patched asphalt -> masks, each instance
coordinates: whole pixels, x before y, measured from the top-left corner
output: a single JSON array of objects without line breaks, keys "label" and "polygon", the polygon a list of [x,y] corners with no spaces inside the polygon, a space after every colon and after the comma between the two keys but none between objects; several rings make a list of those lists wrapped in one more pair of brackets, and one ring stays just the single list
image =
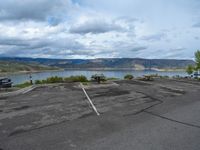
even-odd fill
[{"label": "patched asphalt", "polygon": [[27,93],[0,99],[0,149],[5,150],[56,150],[54,149],[63,150],[69,149],[86,150],[102,150],[107,149],[112,150],[134,150],[132,149],[141,150],[147,149],[158,150],[199,150],[200,148],[200,91],[200,82],[188,80],[162,79],[156,79],[151,82],[147,82],[135,80],[130,81],[126,80],[117,81],[109,86],[94,86],[90,88],[86,88],[87,92],[101,116],[95,114],[82,90],[78,85],[78,83],[60,84],[39,87]]}]

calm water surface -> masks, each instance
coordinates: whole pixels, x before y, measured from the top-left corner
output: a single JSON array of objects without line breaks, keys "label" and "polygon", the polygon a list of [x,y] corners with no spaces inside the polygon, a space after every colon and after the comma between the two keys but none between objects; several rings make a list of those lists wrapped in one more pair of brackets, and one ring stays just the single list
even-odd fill
[{"label": "calm water surface", "polygon": [[[113,77],[123,79],[124,75],[128,74],[132,74],[133,76],[137,77],[150,74],[157,74],[165,76],[165,75],[170,76],[174,76],[178,75],[180,76],[184,76],[188,75],[184,72],[175,71],[173,72],[167,72],[149,71],[133,71],[135,70],[127,71],[119,71],[121,70],[115,71],[101,71],[79,70],[65,70],[63,71],[53,71],[36,73],[32,73],[32,78],[34,81],[37,80],[45,79],[48,77],[54,76],[67,77],[73,75],[83,75],[90,79],[90,77],[94,74],[98,73],[102,73],[107,77]],[[15,75],[8,75],[8,77],[12,79],[13,83],[16,84],[24,83],[25,81],[29,81],[29,75],[31,74],[17,74]]]}]

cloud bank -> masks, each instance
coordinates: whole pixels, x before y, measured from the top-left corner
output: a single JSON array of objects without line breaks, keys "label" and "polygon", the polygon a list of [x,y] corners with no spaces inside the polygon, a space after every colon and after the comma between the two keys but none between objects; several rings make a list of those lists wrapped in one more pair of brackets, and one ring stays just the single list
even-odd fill
[{"label": "cloud bank", "polygon": [[19,57],[34,57],[57,58],[90,58],[123,57],[161,58],[192,59],[194,51],[200,48],[200,40],[199,36],[200,32],[200,12],[199,10],[200,2],[196,0],[192,0],[189,2],[183,0],[171,1],[157,0],[153,1],[139,0],[100,0],[51,0],[28,0],[24,1],[18,0],[7,0],[5,1],[0,1],[0,56]]}]

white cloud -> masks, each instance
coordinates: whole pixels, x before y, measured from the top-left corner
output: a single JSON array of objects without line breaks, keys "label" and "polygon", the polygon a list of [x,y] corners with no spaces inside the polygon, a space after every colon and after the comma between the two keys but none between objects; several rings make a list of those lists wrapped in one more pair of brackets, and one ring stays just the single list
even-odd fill
[{"label": "white cloud", "polygon": [[173,1],[157,0],[153,1],[139,0],[103,0],[99,1],[95,0],[58,0],[54,1],[44,0],[28,0],[24,1],[16,0],[8,0],[0,2],[0,56],[26,56],[35,57],[68,58],[81,58],[114,57],[132,57],[155,58],[192,58],[194,50],[199,49],[199,18],[200,12],[197,8],[200,4],[197,0],[192,0],[189,2],[182,0]]}]

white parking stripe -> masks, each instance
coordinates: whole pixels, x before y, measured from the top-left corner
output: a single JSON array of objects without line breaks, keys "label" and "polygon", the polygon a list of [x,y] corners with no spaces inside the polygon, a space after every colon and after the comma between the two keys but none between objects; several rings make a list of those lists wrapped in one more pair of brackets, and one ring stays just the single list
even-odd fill
[{"label": "white parking stripe", "polygon": [[93,109],[99,117],[99,115],[100,115],[95,106],[88,95],[84,88],[83,84],[81,82],[80,84],[82,89],[87,98],[91,105]]}]

